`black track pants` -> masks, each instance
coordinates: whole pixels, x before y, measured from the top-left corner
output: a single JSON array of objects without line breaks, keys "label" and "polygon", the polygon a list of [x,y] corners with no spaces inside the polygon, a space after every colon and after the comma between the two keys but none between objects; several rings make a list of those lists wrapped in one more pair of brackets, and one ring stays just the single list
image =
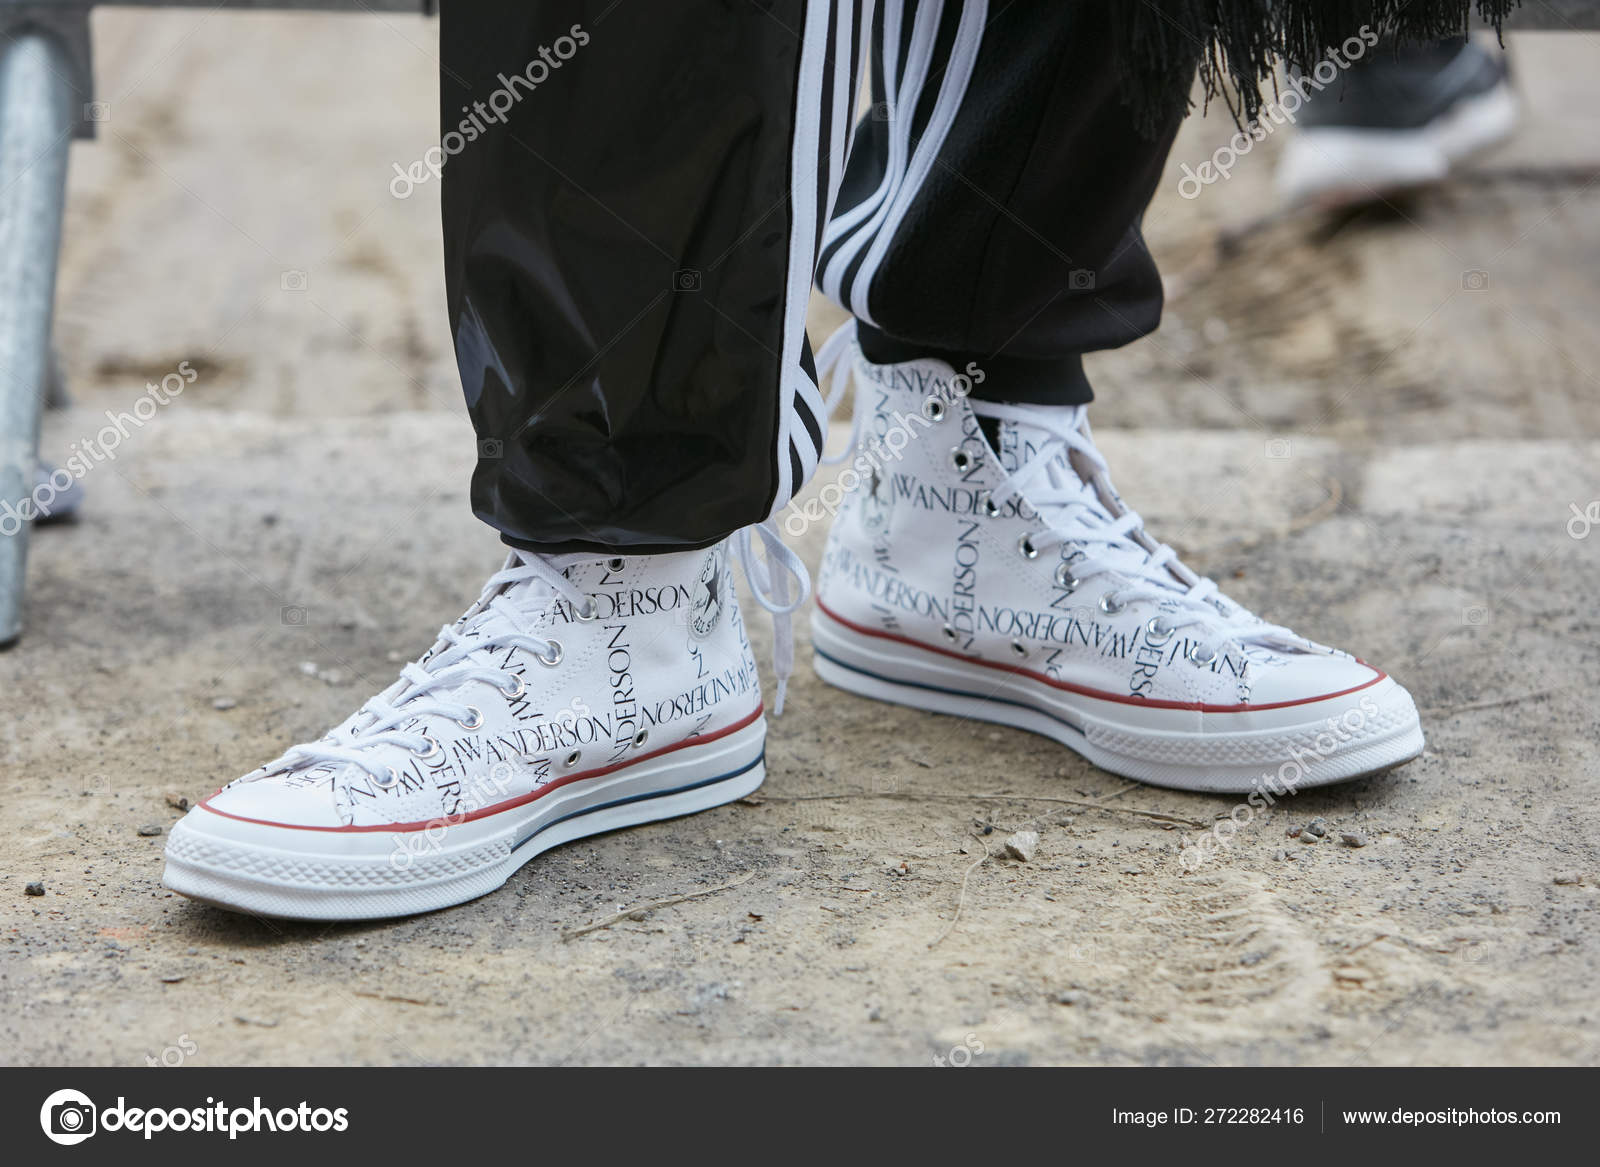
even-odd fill
[{"label": "black track pants", "polygon": [[[815,470],[827,428],[803,320],[812,281],[859,318],[864,351],[878,361],[933,354],[986,369],[985,390],[1006,401],[1087,401],[1079,355],[1136,339],[1158,323],[1161,284],[1138,232],[1181,110],[1154,139],[1137,133],[1119,95],[1103,4],[1090,0],[730,0],[448,0],[442,5],[443,217],[449,312],[460,372],[479,443],[472,507],[510,542],[530,549],[664,551],[705,546],[780,509]],[[854,125],[861,70],[872,71],[873,107]]]}]

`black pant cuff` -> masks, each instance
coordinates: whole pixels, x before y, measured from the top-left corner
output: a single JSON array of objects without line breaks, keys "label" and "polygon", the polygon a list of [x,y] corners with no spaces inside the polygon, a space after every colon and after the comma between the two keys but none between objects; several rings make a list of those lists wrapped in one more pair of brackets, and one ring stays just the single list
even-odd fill
[{"label": "black pant cuff", "polygon": [[930,358],[946,362],[958,372],[967,374],[974,381],[970,397],[997,403],[1044,405],[1080,405],[1092,402],[1094,394],[1083,369],[1082,354],[1074,353],[1039,359],[986,354],[975,351],[944,350],[891,337],[876,328],[858,320],[857,336],[863,355],[873,364],[891,364]]}]

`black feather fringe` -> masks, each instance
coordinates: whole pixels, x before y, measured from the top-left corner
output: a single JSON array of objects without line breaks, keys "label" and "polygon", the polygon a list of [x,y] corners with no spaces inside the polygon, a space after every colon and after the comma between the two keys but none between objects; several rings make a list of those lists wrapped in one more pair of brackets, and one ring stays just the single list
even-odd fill
[{"label": "black feather fringe", "polygon": [[1262,85],[1272,79],[1278,60],[1296,67],[1313,67],[1321,56],[1366,26],[1383,37],[1402,40],[1433,39],[1465,33],[1473,8],[1496,30],[1521,0],[1342,0],[1099,0],[1119,7],[1117,55],[1129,99],[1141,124],[1151,131],[1191,104],[1192,79],[1198,70],[1205,102],[1221,97],[1241,127],[1257,117],[1264,103]]}]

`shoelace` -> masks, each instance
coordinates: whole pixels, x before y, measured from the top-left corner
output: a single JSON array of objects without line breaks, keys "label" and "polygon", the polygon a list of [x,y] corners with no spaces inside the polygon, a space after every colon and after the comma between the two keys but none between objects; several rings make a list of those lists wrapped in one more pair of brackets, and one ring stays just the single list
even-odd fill
[{"label": "shoelace", "polygon": [[[1178,559],[1175,549],[1149,536],[1138,513],[1122,506],[1109,477],[1107,462],[1092,440],[1085,421],[1087,407],[1027,407],[972,400],[969,404],[977,416],[1029,426],[1048,435],[1036,451],[989,494],[987,505],[997,510],[1018,498],[1045,522],[1045,530],[1023,537],[1018,549],[1029,558],[1064,545],[1068,550],[1056,572],[1056,583],[1071,593],[1086,579],[1108,575],[1117,582],[1099,601],[1103,610],[1114,615],[1131,602],[1148,600],[1164,609],[1148,623],[1149,635],[1160,642],[1184,627],[1204,627],[1206,635],[1191,651],[1191,661],[1209,665],[1226,641],[1268,647],[1306,643],[1287,629],[1268,624],[1222,597],[1215,581],[1196,573]],[[1072,455],[1089,471],[1081,477]],[[1104,501],[1118,498],[1118,514]],[[1065,474],[1051,473],[1066,463]]]},{"label": "shoelace", "polygon": [[[733,538],[732,546],[744,570],[751,593],[757,602],[772,615],[774,628],[774,670],[776,678],[776,695],[773,716],[781,716],[785,701],[787,685],[793,671],[794,654],[792,616],[808,599],[810,588],[809,574],[799,556],[785,544],[774,519],[740,529]],[[752,533],[760,537],[766,556],[764,563],[754,554]],[[790,579],[797,585],[794,600],[789,598]]]},{"label": "shoelace", "polygon": [[[586,556],[547,557],[515,549],[504,568],[489,578],[478,601],[456,625],[443,627],[433,648],[421,661],[406,665],[396,682],[364,706],[354,727],[344,736],[295,746],[251,777],[316,766],[352,764],[365,770],[383,787],[399,781],[398,770],[374,756],[373,747],[391,744],[408,750],[423,760],[435,758],[443,747],[425,733],[400,727],[425,714],[447,717],[469,732],[485,723],[481,709],[434,696],[437,690],[475,681],[489,683],[513,701],[526,691],[522,678],[508,674],[486,654],[503,648],[523,648],[545,667],[556,668],[564,657],[560,642],[532,630],[530,605],[509,595],[517,585],[536,584],[571,604],[580,622],[596,618],[595,603],[563,574],[563,567]],[[794,658],[792,616],[809,594],[809,577],[801,560],[782,540],[774,523],[770,521],[739,531],[732,542],[754,597],[775,619],[774,667],[778,680],[774,715],[781,715]],[[767,553],[765,563],[753,553],[751,531],[759,535]],[[795,598],[790,598],[790,579],[797,585]]]},{"label": "shoelace", "polygon": [[[1026,537],[1020,550],[1030,557],[1066,544],[1070,551],[1057,571],[1057,582],[1070,591],[1097,574],[1117,577],[1118,585],[1100,599],[1108,614],[1116,614],[1128,602],[1147,599],[1163,605],[1164,611],[1149,622],[1148,631],[1159,642],[1183,627],[1206,626],[1210,634],[1191,650],[1191,659],[1204,666],[1215,659],[1222,642],[1282,648],[1317,647],[1285,628],[1267,623],[1222,597],[1216,583],[1183,565],[1172,548],[1146,534],[1141,517],[1128,508],[1115,515],[1102,500],[1118,497],[1110,481],[1107,462],[1088,434],[1085,407],[1025,407],[968,399],[975,415],[1030,426],[1050,436],[988,499],[995,513],[1012,499],[1020,499],[1046,523],[1046,530]],[[816,353],[818,380],[831,379],[825,402],[830,416],[854,380],[858,350],[854,319],[837,329]],[[841,452],[821,459],[827,465],[847,460],[858,444],[865,414],[858,391],[848,440]],[[1065,461],[1070,468],[1073,452],[1091,469],[1087,480],[1074,472],[1053,483],[1051,467]]]},{"label": "shoelace", "polygon": [[424,761],[436,757],[442,746],[422,732],[401,730],[400,725],[428,713],[450,718],[468,732],[483,725],[483,712],[472,705],[432,697],[436,690],[474,681],[489,683],[513,700],[526,690],[522,678],[512,675],[512,684],[506,685],[507,673],[484,655],[501,648],[524,648],[544,667],[558,667],[564,652],[560,642],[532,631],[529,607],[508,594],[516,585],[539,584],[570,603],[579,620],[593,620],[597,612],[594,602],[565,577],[561,568],[576,557],[549,557],[513,550],[504,568],[489,578],[477,603],[455,625],[443,627],[433,648],[421,661],[406,665],[397,681],[364,706],[358,721],[343,740],[330,738],[295,746],[256,773],[261,775],[321,765],[353,764],[365,770],[382,786],[398,781],[398,771],[374,757],[372,747],[389,744],[408,749]]},{"label": "shoelace", "polygon": [[[855,367],[857,331],[856,320],[852,318],[833,332],[815,354],[815,365],[819,384],[826,380],[830,385],[824,400],[826,416],[831,418],[852,382]],[[852,411],[851,426],[847,442],[840,453],[830,456],[824,454],[820,460],[823,465],[838,464],[848,458],[858,444],[864,412],[858,405]]]}]

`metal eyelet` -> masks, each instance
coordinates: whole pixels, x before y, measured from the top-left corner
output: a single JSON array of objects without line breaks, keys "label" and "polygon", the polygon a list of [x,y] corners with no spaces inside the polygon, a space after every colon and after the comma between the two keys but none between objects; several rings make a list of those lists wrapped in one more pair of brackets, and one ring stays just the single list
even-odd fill
[{"label": "metal eyelet", "polygon": [[953,468],[959,472],[965,472],[977,466],[980,460],[962,447],[957,446],[950,451],[950,461]]},{"label": "metal eyelet", "polygon": [[980,504],[986,515],[991,518],[998,517],[1001,513],[1001,509],[994,501],[990,492],[984,491],[979,497]]},{"label": "metal eyelet", "polygon": [[1024,558],[1030,560],[1035,559],[1038,554],[1038,550],[1033,543],[1030,536],[1025,534],[1018,541],[1017,546],[1019,553]]},{"label": "metal eyelet", "polygon": [[930,396],[924,400],[922,407],[922,413],[929,421],[940,422],[946,415],[946,409],[944,403],[937,398]]},{"label": "metal eyelet", "polygon": [[481,728],[484,723],[484,714],[475,707],[469,706],[467,717],[463,719],[457,719],[456,723],[463,729],[470,731]]},{"label": "metal eyelet", "polygon": [[614,557],[606,560],[606,566],[609,571],[614,573],[623,570],[626,560],[622,557]]},{"label": "metal eyelet", "polygon": [[1146,623],[1146,631],[1148,635],[1148,642],[1156,644],[1163,643],[1172,635],[1174,628],[1161,626],[1161,617],[1157,616]]},{"label": "metal eyelet", "polygon": [[1123,611],[1126,607],[1125,603],[1115,598],[1115,593],[1107,592],[1099,598],[1098,606],[1102,612],[1109,615],[1115,615]]},{"label": "metal eyelet", "polygon": [[581,751],[577,750],[573,750],[563,759],[563,766],[569,768],[576,766],[581,759]]},{"label": "metal eyelet", "polygon": [[633,744],[636,748],[644,745],[648,739],[648,729],[641,729],[634,735]]},{"label": "metal eyelet", "polygon": [[1057,586],[1062,588],[1069,594],[1076,590],[1079,585],[1080,581],[1070,573],[1069,565],[1065,562],[1061,562],[1057,567],[1054,574],[1054,580]]},{"label": "metal eyelet", "polygon": [[1029,650],[1020,640],[1014,639],[1011,642],[1011,647],[1015,655],[1020,658],[1025,658],[1029,656]]},{"label": "metal eyelet", "polygon": [[1218,658],[1215,650],[1197,643],[1188,651],[1187,658],[1198,667],[1203,667],[1211,664]]},{"label": "metal eyelet", "polygon": [[379,787],[386,788],[396,785],[400,779],[399,772],[393,767],[386,767],[386,776],[374,776],[374,781]]},{"label": "metal eyelet", "polygon": [[513,686],[502,690],[503,695],[510,700],[517,700],[524,696],[526,689],[526,685],[523,679],[520,675],[513,675]]},{"label": "metal eyelet", "polygon": [[581,622],[590,622],[598,618],[598,606],[593,596],[586,596],[582,605],[574,609],[575,618]]},{"label": "metal eyelet", "polygon": [[423,750],[412,750],[413,754],[421,760],[428,760],[440,755],[443,751],[439,741],[425,735],[424,739],[427,743],[427,748]]},{"label": "metal eyelet", "polygon": [[958,639],[958,633],[950,624],[944,624],[941,630],[943,637],[950,643],[956,643]]},{"label": "metal eyelet", "polygon": [[553,668],[560,664],[563,658],[563,648],[559,641],[551,641],[548,654],[534,653],[535,659],[545,666]]}]

